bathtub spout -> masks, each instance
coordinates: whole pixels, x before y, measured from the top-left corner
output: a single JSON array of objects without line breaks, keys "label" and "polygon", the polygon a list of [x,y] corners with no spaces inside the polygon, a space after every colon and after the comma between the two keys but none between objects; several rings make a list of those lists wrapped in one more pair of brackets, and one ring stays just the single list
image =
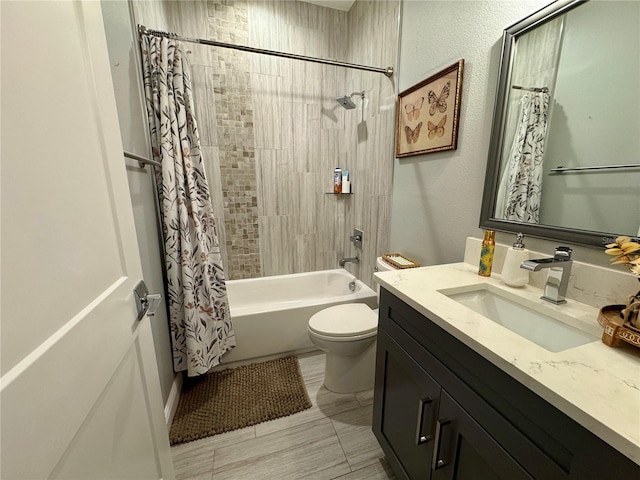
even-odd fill
[{"label": "bathtub spout", "polygon": [[346,263],[350,263],[359,264],[359,259],[356,255],[356,257],[350,258],[344,258],[339,261],[339,266],[344,267]]}]

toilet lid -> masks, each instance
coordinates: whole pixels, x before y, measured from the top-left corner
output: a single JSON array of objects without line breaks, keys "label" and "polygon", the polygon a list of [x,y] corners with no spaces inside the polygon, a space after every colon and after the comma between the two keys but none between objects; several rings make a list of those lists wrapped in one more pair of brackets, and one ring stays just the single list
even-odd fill
[{"label": "toilet lid", "polygon": [[378,321],[376,312],[365,304],[361,303],[348,303],[327,308],[313,315],[309,321],[309,328],[316,333],[327,336],[338,336],[336,337],[362,335],[376,331]]}]

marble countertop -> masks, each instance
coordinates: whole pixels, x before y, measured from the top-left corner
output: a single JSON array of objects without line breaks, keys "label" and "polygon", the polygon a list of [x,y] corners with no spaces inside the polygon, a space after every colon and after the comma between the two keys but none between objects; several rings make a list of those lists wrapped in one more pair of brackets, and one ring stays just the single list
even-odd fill
[{"label": "marble countertop", "polygon": [[[382,272],[374,274],[378,283],[488,360],[635,462],[640,465],[640,350],[630,346],[614,348],[606,346],[599,339],[603,331],[597,322],[598,309],[569,299],[565,305],[554,305],[540,299],[541,289],[528,285],[521,288],[512,288],[503,284],[497,274],[488,278],[477,276],[477,267],[461,263]],[[441,291],[453,289],[464,289],[481,284],[494,285],[534,306],[539,304],[541,309],[571,316],[575,319],[575,326],[596,335],[596,341],[559,352],[551,352],[471,310],[444,295]]]}]

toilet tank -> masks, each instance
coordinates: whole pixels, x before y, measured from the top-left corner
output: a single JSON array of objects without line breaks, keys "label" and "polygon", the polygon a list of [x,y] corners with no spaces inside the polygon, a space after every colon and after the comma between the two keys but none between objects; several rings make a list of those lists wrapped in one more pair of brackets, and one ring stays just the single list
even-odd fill
[{"label": "toilet tank", "polygon": [[[376,260],[375,270],[376,272],[396,270],[396,268],[390,265],[383,260],[382,257],[377,257]],[[379,284],[375,281],[374,277],[375,289],[379,300],[380,292],[380,288]]]}]

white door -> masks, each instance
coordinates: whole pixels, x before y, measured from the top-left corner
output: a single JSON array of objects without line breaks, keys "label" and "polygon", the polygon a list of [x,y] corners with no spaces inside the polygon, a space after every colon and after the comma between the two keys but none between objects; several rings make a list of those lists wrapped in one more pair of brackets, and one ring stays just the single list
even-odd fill
[{"label": "white door", "polygon": [[1,28],[1,355],[0,362],[1,454],[0,473],[2,478],[152,479],[174,478],[148,316],[138,323],[132,290],[142,277],[99,2],[89,1],[1,1],[0,6]]}]

